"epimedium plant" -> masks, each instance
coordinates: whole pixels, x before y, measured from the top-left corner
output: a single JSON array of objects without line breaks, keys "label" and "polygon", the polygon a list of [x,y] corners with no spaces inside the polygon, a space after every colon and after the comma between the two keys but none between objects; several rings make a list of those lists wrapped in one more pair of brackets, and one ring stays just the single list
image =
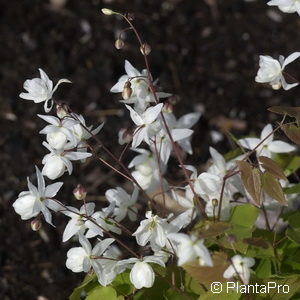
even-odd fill
[{"label": "epimedium plant", "polygon": [[[297,171],[300,167],[300,156],[295,154],[300,143],[300,107],[273,107],[269,110],[284,117],[274,128],[270,123],[264,127],[259,138],[249,137],[238,139],[233,137],[238,148],[223,156],[215,148],[210,147],[211,160],[206,171],[198,174],[197,167],[185,164],[182,153],[192,154],[191,138],[193,133],[192,128],[201,117],[200,113],[189,113],[177,119],[168,98],[172,94],[161,92],[151,74],[148,56],[151,50],[150,46],[144,42],[134,25],[132,16],[107,9],[101,9],[105,15],[117,15],[123,18],[137,38],[146,68],[140,72],[125,60],[125,73],[111,89],[111,93],[119,93],[133,123],[133,129],[119,129],[118,142],[125,147],[120,155],[112,154],[97,135],[105,124],[101,124],[96,128],[87,125],[83,116],[75,113],[65,104],[57,103],[52,96],[60,83],[71,81],[62,78],[55,86],[43,70],[39,69],[40,77],[25,81],[24,88],[28,93],[20,93],[20,98],[44,104],[45,113],[49,113],[55,104],[57,116],[37,115],[48,124],[39,132],[47,137],[43,144],[49,151],[42,160],[42,171],[36,166],[37,186],[28,179],[28,191],[21,192],[12,206],[23,220],[31,220],[32,230],[39,230],[43,219],[52,226],[52,213],[62,213],[69,218],[62,239],[64,243],[72,238],[79,243],[67,252],[66,267],[72,271],[86,273],[84,280],[70,295],[70,300],[117,299],[218,299],[222,297],[228,299],[276,299],[297,299],[300,295],[300,263],[299,259],[300,225],[299,199],[300,185],[297,181]],[[84,161],[92,158],[109,167],[117,174],[132,184],[129,192],[119,185],[104,192],[108,205],[97,210],[96,203],[86,201],[86,190],[79,184],[74,190],[75,198],[83,202],[80,208],[69,206],[54,198],[63,185],[63,181],[46,185],[45,179],[54,181],[66,173],[72,175],[74,161]],[[285,67],[300,56],[300,52],[295,52],[285,59],[281,55],[278,60],[268,56],[260,56],[260,67],[255,80],[260,83],[269,83],[273,89],[289,89],[297,86],[298,82],[287,83],[285,77],[293,78],[285,72]],[[176,185],[167,180],[169,157],[175,155],[185,184]],[[270,282],[274,285],[288,285],[288,292],[280,294],[272,289],[264,289]],[[123,162],[124,153],[130,150],[137,154],[129,164]],[[273,138],[278,130],[283,131],[292,144]],[[96,150],[91,140],[95,141],[111,160],[105,160]],[[119,50],[125,45],[120,35],[114,46]],[[271,0],[268,4],[284,6],[288,1]],[[215,282],[222,286],[218,291],[212,289]],[[174,212],[170,207],[170,203],[181,208]],[[253,285],[259,286],[259,290],[247,289]],[[236,285],[228,291],[228,282]]]}]

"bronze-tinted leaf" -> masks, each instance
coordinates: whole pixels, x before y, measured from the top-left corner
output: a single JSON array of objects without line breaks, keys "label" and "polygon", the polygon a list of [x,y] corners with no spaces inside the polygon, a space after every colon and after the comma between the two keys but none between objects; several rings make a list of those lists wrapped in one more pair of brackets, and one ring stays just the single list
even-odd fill
[{"label": "bronze-tinted leaf", "polygon": [[265,156],[261,156],[260,155],[259,160],[262,164],[262,166],[264,169],[275,177],[279,179],[287,180],[287,179],[283,171],[279,165],[273,160]]},{"label": "bronze-tinted leaf", "polygon": [[241,174],[241,178],[244,185],[247,191],[258,205],[261,205],[261,201],[262,185],[261,178],[262,172],[257,168],[253,168],[248,162],[242,161],[238,161],[237,163],[239,167]]},{"label": "bronze-tinted leaf", "polygon": [[260,248],[267,249],[271,246],[270,245],[264,238],[260,237],[254,237],[250,238],[247,238],[243,239],[243,243],[244,242],[250,245],[251,246],[257,247]]},{"label": "bronze-tinted leaf", "polygon": [[274,106],[267,109],[270,111],[278,114],[285,115],[285,114],[292,117],[299,118],[300,116],[300,107],[294,107],[278,106]]},{"label": "bronze-tinted leaf", "polygon": [[263,184],[262,186],[264,191],[272,198],[277,201],[281,204],[286,206],[287,204],[287,200],[286,200],[284,195],[283,190],[278,180],[274,176],[267,172],[266,171],[263,175]]},{"label": "bronze-tinted leaf", "polygon": [[196,230],[197,234],[199,238],[205,238],[216,237],[222,234],[232,227],[231,226],[229,223],[221,222],[212,222],[206,221],[201,227],[197,227]]},{"label": "bronze-tinted leaf", "polygon": [[192,264],[187,264],[182,266],[190,276],[197,281],[202,284],[209,285],[213,282],[217,281],[220,282],[225,282],[226,280],[223,276],[224,271],[228,268],[229,264],[226,253],[221,252],[216,252],[212,254],[213,265],[212,267],[206,266],[200,266],[198,261],[196,261]]},{"label": "bronze-tinted leaf", "polygon": [[300,145],[300,128],[293,124],[286,124],[282,126],[282,129],[286,135],[290,140],[296,144]]}]

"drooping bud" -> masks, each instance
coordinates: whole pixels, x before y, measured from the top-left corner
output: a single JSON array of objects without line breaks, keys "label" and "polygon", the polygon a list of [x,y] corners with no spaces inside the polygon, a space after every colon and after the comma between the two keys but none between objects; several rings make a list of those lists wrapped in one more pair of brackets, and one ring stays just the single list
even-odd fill
[{"label": "drooping bud", "polygon": [[125,44],[123,40],[119,39],[118,38],[115,42],[115,48],[119,50],[123,48]]},{"label": "drooping bud", "polygon": [[273,84],[272,87],[272,89],[277,90],[278,90],[282,87],[281,82],[276,83],[278,84]]},{"label": "drooping bud", "polygon": [[66,110],[63,104],[57,104],[56,107],[56,113],[59,118],[62,119],[66,116],[68,115],[67,108]]},{"label": "drooping bud", "polygon": [[123,91],[122,92],[122,96],[124,100],[128,100],[131,96],[132,94],[132,90],[130,81],[127,81],[124,85]]},{"label": "drooping bud", "polygon": [[79,200],[84,200],[86,198],[87,192],[85,188],[80,184],[78,184],[76,188],[73,190],[73,194],[76,199]]},{"label": "drooping bud", "polygon": [[230,244],[231,242],[231,244],[236,242],[237,240],[236,236],[232,234],[228,235],[227,239]]},{"label": "drooping bud", "polygon": [[215,207],[217,207],[219,203],[218,199],[212,199],[212,205]]},{"label": "drooping bud", "polygon": [[163,111],[167,113],[172,113],[173,111],[173,107],[172,103],[167,102],[164,104]]},{"label": "drooping bud", "polygon": [[140,50],[142,54],[147,56],[148,55],[150,54],[151,50],[151,48],[149,44],[145,43],[140,46]]},{"label": "drooping bud", "polygon": [[133,13],[127,13],[126,16],[130,21],[133,21],[135,17]]},{"label": "drooping bud", "polygon": [[107,15],[109,15],[107,16],[112,15],[116,13],[110,9],[106,8],[102,8],[101,10],[103,14]]},{"label": "drooping bud", "polygon": [[42,224],[43,223],[39,220],[41,219],[36,218],[32,220],[31,223],[31,228],[33,231],[37,231],[41,228]]},{"label": "drooping bud", "polygon": [[118,141],[120,145],[123,145],[127,143],[130,143],[132,139],[132,135],[129,131],[128,129],[124,128],[122,128],[118,133]]}]

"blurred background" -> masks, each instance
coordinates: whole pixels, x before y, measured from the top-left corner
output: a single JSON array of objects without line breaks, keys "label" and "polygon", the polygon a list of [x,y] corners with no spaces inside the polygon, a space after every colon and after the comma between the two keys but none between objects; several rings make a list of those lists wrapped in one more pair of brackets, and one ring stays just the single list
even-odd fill
[{"label": "blurred background", "polygon": [[[123,12],[132,12],[135,17],[135,24],[144,39],[153,48],[149,56],[153,76],[158,79],[164,91],[173,93],[174,112],[178,116],[193,111],[202,111],[201,121],[194,127],[196,131],[193,141],[195,154],[187,160],[201,166],[208,158],[208,146],[212,145],[224,153],[233,147],[226,135],[227,130],[240,137],[246,134],[257,134],[267,122],[276,122],[277,116],[267,112],[267,108],[274,105],[299,105],[299,87],[288,91],[275,91],[254,81],[258,66],[259,55],[270,55],[276,58],[281,54],[286,56],[300,49],[299,31],[300,19],[297,14],[283,14],[275,7],[266,6],[266,1],[222,0],[151,0],[101,0],[21,0],[0,1],[0,169],[0,300],[21,299],[55,300],[66,299],[73,289],[83,278],[84,274],[75,274],[65,268],[66,253],[73,243],[62,244],[61,237],[67,219],[62,217],[55,218],[56,229],[46,225],[39,233],[31,231],[30,222],[23,222],[11,207],[20,192],[27,189],[26,177],[30,175],[35,184],[34,165],[41,167],[41,161],[47,150],[40,144],[45,137],[37,134],[46,124],[35,115],[43,112],[43,106],[19,99],[25,79],[39,77],[38,68],[42,68],[55,83],[61,78],[69,78],[74,84],[60,86],[55,95],[57,100],[66,102],[76,112],[84,115],[89,125],[105,121],[106,125],[99,136],[109,148],[118,153],[117,132],[121,127],[129,126],[128,114],[119,102],[120,96],[108,93],[111,87],[124,72],[124,60],[128,59],[139,70],[144,68],[142,57],[133,34],[127,30],[125,36],[125,47],[121,50],[114,49],[114,42],[121,30],[127,27],[124,21],[114,16],[109,17],[99,13],[102,6]],[[76,164],[74,174],[61,178],[66,183],[57,198],[69,205],[75,205],[72,190],[79,182],[88,188],[90,200],[96,200],[109,188],[120,182],[109,170],[91,161],[83,165]],[[294,62],[286,71],[300,80],[299,62]],[[215,132],[220,132],[216,139]]]}]

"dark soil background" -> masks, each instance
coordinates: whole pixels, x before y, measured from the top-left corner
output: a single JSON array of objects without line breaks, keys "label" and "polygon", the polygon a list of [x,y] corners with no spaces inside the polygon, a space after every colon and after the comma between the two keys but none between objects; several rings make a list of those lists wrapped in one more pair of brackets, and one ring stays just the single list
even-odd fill
[{"label": "dark soil background", "polygon": [[[37,133],[46,124],[35,115],[43,112],[43,107],[32,102],[20,100],[18,96],[26,79],[38,77],[38,68],[42,68],[54,82],[61,78],[69,78],[74,84],[61,86],[55,95],[56,99],[68,103],[73,110],[84,115],[90,124],[97,124],[105,120],[106,124],[99,136],[109,148],[118,153],[116,130],[130,124],[123,114],[123,106],[118,101],[119,97],[109,93],[109,89],[123,73],[124,60],[128,59],[139,69],[144,68],[142,57],[132,33],[126,31],[125,48],[119,51],[114,48],[114,42],[120,30],[126,28],[126,23],[114,16],[110,17],[100,14],[101,7],[108,7],[124,12],[134,12],[136,26],[153,49],[149,57],[153,75],[160,78],[160,83],[164,90],[175,94],[175,113],[179,116],[190,111],[199,110],[205,111],[197,127],[194,139],[195,155],[189,159],[201,165],[208,157],[207,153],[211,130],[223,131],[230,129],[235,135],[258,132],[269,121],[276,122],[276,117],[265,110],[272,105],[299,105],[299,87],[288,91],[273,91],[267,86],[254,83],[260,53],[277,57],[281,54],[286,56],[300,49],[299,31],[300,19],[297,14],[283,14],[278,9],[268,7],[265,1],[219,0],[152,0],[122,0],[69,0],[64,6],[58,7],[45,0],[0,0],[0,155],[1,172],[0,191],[0,300],[47,299],[55,300],[66,299],[73,289],[83,278],[84,274],[75,274],[65,268],[66,251],[72,246],[72,241],[62,245],[61,236],[66,220],[63,216],[55,218],[56,228],[45,227],[38,233],[31,231],[30,222],[23,222],[11,207],[20,192],[26,189],[26,177],[34,174],[34,165],[41,167],[41,159],[48,152],[41,144],[44,137]],[[74,174],[62,178],[65,184],[57,198],[68,204],[76,205],[71,191],[79,182],[88,187],[90,200],[95,200],[120,179],[103,167],[91,161],[84,165],[76,165]],[[227,151],[232,146],[225,136],[223,141],[214,146],[221,151]],[[299,78],[299,61],[288,67],[288,72]]]}]

